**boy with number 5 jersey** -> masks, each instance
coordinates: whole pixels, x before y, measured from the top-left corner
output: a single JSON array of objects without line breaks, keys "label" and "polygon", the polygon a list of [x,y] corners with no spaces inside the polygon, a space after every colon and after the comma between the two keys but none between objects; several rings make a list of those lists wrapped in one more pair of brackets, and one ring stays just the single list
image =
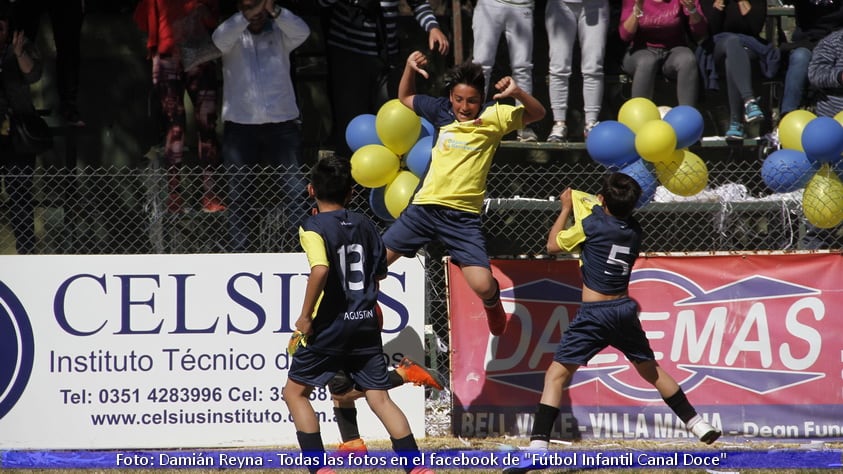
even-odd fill
[{"label": "boy with number 5 jersey", "polygon": [[[563,395],[576,371],[608,345],[620,350],[632,364],[642,378],[654,386],[669,407],[703,443],[712,444],[722,433],[699,416],[676,381],[659,366],[638,318],[639,306],[627,293],[632,268],[639,254],[642,232],[638,223],[631,214],[641,194],[641,186],[627,174],[615,172],[606,176],[600,193],[596,197],[568,188],[560,195],[561,212],[549,231],[547,249],[550,254],[579,251],[583,284],[581,305],[558,345],[553,361],[546,372],[543,391],[533,423],[530,450],[547,450],[552,427],[559,413]],[[533,457],[527,455],[520,466],[504,469],[508,473],[523,472],[537,468],[532,462]],[[564,228],[572,212],[575,218],[572,226]]]}]

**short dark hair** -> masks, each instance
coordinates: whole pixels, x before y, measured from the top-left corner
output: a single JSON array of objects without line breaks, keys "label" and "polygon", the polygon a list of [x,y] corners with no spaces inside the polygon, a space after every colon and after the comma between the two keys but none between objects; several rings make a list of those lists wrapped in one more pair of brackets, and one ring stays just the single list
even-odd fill
[{"label": "short dark hair", "polygon": [[444,80],[445,90],[448,95],[454,87],[460,84],[464,84],[473,87],[479,91],[483,97],[485,97],[486,89],[485,79],[481,65],[467,61],[453,67],[445,73]]},{"label": "short dark hair", "polygon": [[321,201],[328,202],[341,205],[345,205],[348,196],[353,186],[354,182],[351,173],[351,165],[349,160],[335,155],[319,159],[311,170],[310,179],[316,198]]},{"label": "short dark hair", "polygon": [[609,212],[614,216],[619,218],[624,219],[630,216],[642,194],[642,190],[640,184],[633,178],[623,173],[615,172],[605,176],[600,194],[603,196],[604,203]]}]

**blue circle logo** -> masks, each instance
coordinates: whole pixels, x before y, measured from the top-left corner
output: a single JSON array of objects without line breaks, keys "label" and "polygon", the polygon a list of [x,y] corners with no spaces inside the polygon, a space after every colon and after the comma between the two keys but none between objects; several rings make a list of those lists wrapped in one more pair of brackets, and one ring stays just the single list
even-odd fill
[{"label": "blue circle logo", "polygon": [[8,286],[0,281],[0,418],[4,417],[14,406],[22,394],[31,374],[34,357],[34,340],[32,328],[24,308],[20,301]]}]

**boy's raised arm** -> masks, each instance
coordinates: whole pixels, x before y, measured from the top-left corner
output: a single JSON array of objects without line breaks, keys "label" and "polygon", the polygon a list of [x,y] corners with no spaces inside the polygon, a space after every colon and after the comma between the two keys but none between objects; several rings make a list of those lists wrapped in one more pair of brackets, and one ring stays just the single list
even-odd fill
[{"label": "boy's raised arm", "polygon": [[562,192],[559,197],[561,208],[560,213],[549,231],[546,247],[549,254],[554,254],[562,252],[563,249],[558,245],[557,238],[558,234],[563,230],[572,210],[572,191],[570,187]]},{"label": "boy's raised arm", "polygon": [[413,110],[413,101],[416,91],[415,79],[416,72],[425,78],[429,78],[429,74],[423,69],[427,64],[427,58],[419,51],[415,51],[409,55],[399,84],[398,93],[399,100],[407,107]]},{"label": "boy's raised arm", "polygon": [[519,87],[512,77],[506,76],[496,83],[495,87],[499,92],[492,97],[496,100],[509,97],[514,98],[524,106],[523,123],[525,125],[541,120],[545,115],[546,111],[543,105],[534,97]]}]

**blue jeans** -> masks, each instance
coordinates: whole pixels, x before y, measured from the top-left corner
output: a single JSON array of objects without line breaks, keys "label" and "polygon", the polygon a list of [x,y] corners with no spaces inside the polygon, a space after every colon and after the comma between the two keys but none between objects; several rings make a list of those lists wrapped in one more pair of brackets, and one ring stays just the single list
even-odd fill
[{"label": "blue jeans", "polygon": [[757,58],[755,54],[744,48],[741,39],[736,34],[726,33],[721,33],[714,45],[714,60],[724,68],[727,90],[731,122],[741,123],[743,119],[745,102],[755,97],[752,85],[752,70],[751,61]]},{"label": "blue jeans", "polygon": [[[283,212],[286,230],[281,242],[273,243],[274,248],[262,250],[281,251],[297,251],[297,232],[308,210],[305,178],[301,166],[301,137],[298,123],[290,121],[281,123],[271,123],[254,125],[225,122],[223,134],[222,154],[228,177],[228,223],[230,240],[228,250],[232,252],[254,252],[258,250],[251,236],[251,229],[257,225],[262,212],[279,210]],[[261,166],[276,167],[280,170],[265,172],[270,178],[264,187],[266,191],[259,194],[260,202],[252,198],[258,185],[257,178],[262,170]]]},{"label": "blue jeans", "polygon": [[788,65],[785,77],[784,89],[781,106],[780,115],[783,116],[787,113],[800,107],[807,82],[808,68],[812,55],[812,51],[806,48],[799,47],[790,52]]}]

